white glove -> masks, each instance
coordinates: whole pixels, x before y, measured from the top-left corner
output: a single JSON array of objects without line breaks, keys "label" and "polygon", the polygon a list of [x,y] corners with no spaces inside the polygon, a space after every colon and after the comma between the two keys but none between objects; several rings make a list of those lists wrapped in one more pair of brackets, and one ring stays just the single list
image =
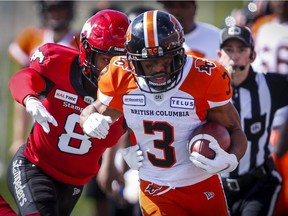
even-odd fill
[{"label": "white glove", "polygon": [[88,135],[91,137],[97,138],[100,139],[105,139],[108,133],[110,127],[109,123],[110,125],[112,122],[112,120],[110,116],[105,116],[96,112],[92,114],[91,114],[84,123],[83,126],[83,131]]},{"label": "white glove", "polygon": [[220,147],[218,143],[214,142],[210,142],[212,143],[209,143],[209,147],[215,151],[216,155],[214,159],[210,159],[196,152],[192,152],[189,158],[193,163],[196,166],[212,174],[219,174],[223,173],[232,172],[238,165],[238,161],[235,155],[234,154],[230,154],[228,153]]},{"label": "white glove", "polygon": [[143,152],[140,150],[138,145],[133,145],[135,146],[132,146],[119,150],[122,156],[130,168],[134,170],[139,170],[140,168],[143,164],[142,162],[144,158],[143,156]]},{"label": "white glove", "polygon": [[50,131],[49,125],[48,122],[52,123],[54,126],[58,126],[58,124],[56,120],[54,118],[46,109],[38,99],[34,97],[28,97],[26,100],[26,110],[33,118],[36,121],[41,125],[44,131],[44,132],[49,133]]}]

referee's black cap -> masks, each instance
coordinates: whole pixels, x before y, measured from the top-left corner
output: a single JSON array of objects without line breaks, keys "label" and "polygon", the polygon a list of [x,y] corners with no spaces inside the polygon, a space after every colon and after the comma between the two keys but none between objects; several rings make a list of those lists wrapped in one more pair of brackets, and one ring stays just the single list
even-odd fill
[{"label": "referee's black cap", "polygon": [[237,39],[243,42],[246,46],[252,48],[250,49],[254,49],[254,41],[251,32],[249,28],[245,26],[244,27],[238,26],[234,26],[230,27],[223,28],[220,34],[220,48],[222,48],[226,41],[227,41],[230,39]]}]

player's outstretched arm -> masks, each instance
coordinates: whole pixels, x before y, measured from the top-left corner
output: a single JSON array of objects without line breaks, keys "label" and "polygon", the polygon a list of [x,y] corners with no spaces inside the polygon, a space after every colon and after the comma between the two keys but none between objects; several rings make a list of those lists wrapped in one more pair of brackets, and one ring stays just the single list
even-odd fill
[{"label": "player's outstretched arm", "polygon": [[85,133],[90,136],[93,137],[100,139],[105,139],[108,133],[111,124],[121,117],[122,113],[103,104],[98,100],[97,100],[88,106],[81,112],[80,117],[80,125]]},{"label": "player's outstretched arm", "polygon": [[42,104],[40,100],[35,97],[31,96],[27,96],[24,100],[24,105],[25,103],[26,110],[32,117],[32,118],[40,124],[45,132],[48,133],[50,132],[50,128],[48,123],[50,123],[57,127],[58,125],[57,121],[56,120],[46,109]]},{"label": "player's outstretched arm", "polygon": [[80,125],[83,129],[83,125],[84,123],[92,113],[98,112],[95,106],[94,107],[94,103],[91,104],[87,106],[87,107],[83,109],[80,115]]}]

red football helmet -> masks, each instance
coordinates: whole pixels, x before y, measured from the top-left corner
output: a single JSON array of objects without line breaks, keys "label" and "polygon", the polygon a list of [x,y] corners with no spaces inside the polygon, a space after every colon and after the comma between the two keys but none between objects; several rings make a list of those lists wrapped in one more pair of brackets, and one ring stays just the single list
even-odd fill
[{"label": "red football helmet", "polygon": [[98,76],[96,75],[99,74],[100,70],[94,62],[97,57],[97,54],[103,54],[112,56],[121,55],[125,55],[126,52],[124,43],[125,41],[125,35],[130,22],[128,18],[124,13],[114,10],[107,9],[100,11],[88,19],[84,25],[81,32],[80,37],[80,63],[81,69],[85,76],[97,87]]}]

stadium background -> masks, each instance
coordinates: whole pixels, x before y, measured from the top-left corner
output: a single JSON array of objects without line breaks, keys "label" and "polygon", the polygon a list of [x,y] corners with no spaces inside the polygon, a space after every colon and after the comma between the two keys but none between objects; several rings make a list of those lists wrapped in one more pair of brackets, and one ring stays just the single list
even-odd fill
[{"label": "stadium background", "polygon": [[[12,99],[7,84],[9,79],[13,73],[14,69],[12,64],[7,55],[8,44],[12,41],[22,28],[29,25],[36,25],[40,23],[39,18],[34,1],[0,1],[0,71],[1,75],[0,80],[0,193],[4,196],[15,210],[15,204],[10,195],[6,186],[6,168],[10,159],[8,152],[8,148],[12,141],[11,137],[12,125]],[[245,0],[241,1],[209,1],[199,0],[196,20],[210,23],[220,28],[224,27],[224,21],[227,15],[235,8],[242,8],[245,4]],[[91,12],[97,5],[97,1],[78,1],[75,6],[75,17],[72,24],[73,28],[80,31],[82,26],[87,18],[90,16]],[[87,216],[91,215],[92,202],[88,201],[83,195],[71,216]],[[113,3],[120,5],[124,12],[136,5],[148,5],[161,9],[161,5],[155,1],[149,0],[151,1],[113,1]]]}]

